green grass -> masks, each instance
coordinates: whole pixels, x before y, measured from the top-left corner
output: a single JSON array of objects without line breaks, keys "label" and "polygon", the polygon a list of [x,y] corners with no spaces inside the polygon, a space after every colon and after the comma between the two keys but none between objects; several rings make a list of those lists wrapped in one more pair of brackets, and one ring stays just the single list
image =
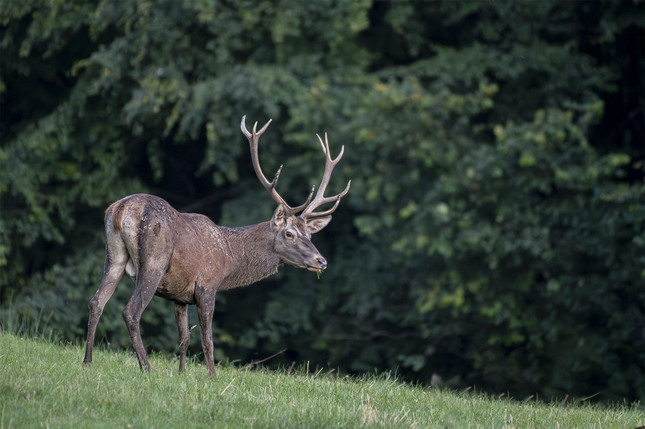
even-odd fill
[{"label": "green grass", "polygon": [[344,378],[326,372],[289,374],[285,371],[249,370],[229,366],[219,367],[217,378],[208,379],[204,364],[189,362],[186,374],[178,375],[176,359],[161,355],[151,356],[152,374],[141,374],[134,356],[124,352],[116,353],[95,349],[93,365],[82,365],[83,349],[78,345],[64,345],[44,339],[27,339],[4,333],[0,337],[0,428],[79,427],[183,428],[188,427],[288,427],[301,428],[360,427],[413,428],[634,428],[645,424],[645,413],[640,407],[621,405],[609,407],[576,403],[562,405],[558,403],[549,404],[533,400],[521,402],[494,398],[470,392],[457,393],[443,390],[410,386],[387,376]]}]

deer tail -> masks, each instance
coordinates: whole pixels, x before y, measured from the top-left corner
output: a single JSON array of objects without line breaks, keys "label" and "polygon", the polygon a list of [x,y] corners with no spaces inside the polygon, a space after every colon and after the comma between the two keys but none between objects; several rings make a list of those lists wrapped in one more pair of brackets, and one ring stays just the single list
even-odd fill
[{"label": "deer tail", "polygon": [[127,206],[125,203],[126,198],[117,201],[108,207],[106,211],[106,218],[109,216],[110,210],[112,214],[112,224],[115,231],[119,232],[123,231],[123,220]]}]

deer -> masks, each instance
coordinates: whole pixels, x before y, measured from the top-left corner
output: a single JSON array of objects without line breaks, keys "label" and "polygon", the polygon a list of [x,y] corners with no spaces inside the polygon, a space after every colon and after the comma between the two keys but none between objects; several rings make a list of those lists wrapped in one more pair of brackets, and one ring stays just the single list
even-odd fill
[{"label": "deer", "polygon": [[[285,264],[318,272],[327,268],[327,262],[311,241],[311,237],[328,225],[341,200],[350,190],[351,179],[342,192],[333,196],[324,196],[333,170],[343,156],[344,145],[336,158],[332,158],[326,132],[324,140],[316,133],[325,157],[325,168],[315,196],[313,186],[304,204],[293,208],[277,193],[276,186],[283,165],[278,169],[272,181],[268,181],[261,168],[258,153],[258,141],[271,123],[271,119],[257,132],[257,121],[250,133],[246,127],[246,116],[242,116],[240,128],[248,140],[253,168],[257,177],[277,206],[270,220],[256,224],[234,228],[217,225],[206,216],[194,213],[181,213],[160,197],[147,194],[133,194],[110,204],[105,213],[105,259],[103,275],[99,288],[89,302],[89,317],[84,364],[91,364],[97,326],[103,310],[126,272],[135,283],[133,293],[122,313],[141,371],[151,372],[150,366],[140,333],[140,320],[143,312],[155,295],[174,302],[174,310],[179,336],[179,373],[184,373],[190,334],[188,319],[188,305],[196,305],[203,353],[209,376],[215,376],[212,331],[212,325],[216,296],[219,291],[250,285],[276,273],[281,265]],[[326,211],[318,208],[332,203]]]}]

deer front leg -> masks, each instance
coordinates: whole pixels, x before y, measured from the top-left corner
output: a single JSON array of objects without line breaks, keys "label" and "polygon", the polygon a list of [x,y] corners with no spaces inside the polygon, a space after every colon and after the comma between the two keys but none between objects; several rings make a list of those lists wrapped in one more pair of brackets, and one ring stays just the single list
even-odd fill
[{"label": "deer front leg", "polygon": [[209,376],[215,376],[214,355],[213,351],[212,328],[212,322],[214,310],[216,293],[213,289],[209,291],[202,287],[197,286],[195,293],[200,329],[202,346]]},{"label": "deer front leg", "polygon": [[188,308],[187,304],[177,303],[174,304],[174,309],[178,328],[180,344],[179,345],[180,356],[179,373],[185,372],[186,355],[190,340],[190,336],[188,320]]}]

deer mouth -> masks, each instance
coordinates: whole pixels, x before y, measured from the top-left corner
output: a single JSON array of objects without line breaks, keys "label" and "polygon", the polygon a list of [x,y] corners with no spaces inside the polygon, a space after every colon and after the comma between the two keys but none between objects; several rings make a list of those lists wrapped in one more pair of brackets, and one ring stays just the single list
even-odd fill
[{"label": "deer mouth", "polygon": [[285,262],[288,264],[296,267],[302,269],[306,269],[309,271],[316,272],[318,273],[323,271],[327,268],[327,264],[323,264],[317,265],[319,264],[299,263],[293,263]]},{"label": "deer mouth", "polygon": [[319,273],[320,272],[321,272],[327,268],[327,261],[321,256],[319,256],[312,261],[305,263],[305,268],[310,271]]}]

